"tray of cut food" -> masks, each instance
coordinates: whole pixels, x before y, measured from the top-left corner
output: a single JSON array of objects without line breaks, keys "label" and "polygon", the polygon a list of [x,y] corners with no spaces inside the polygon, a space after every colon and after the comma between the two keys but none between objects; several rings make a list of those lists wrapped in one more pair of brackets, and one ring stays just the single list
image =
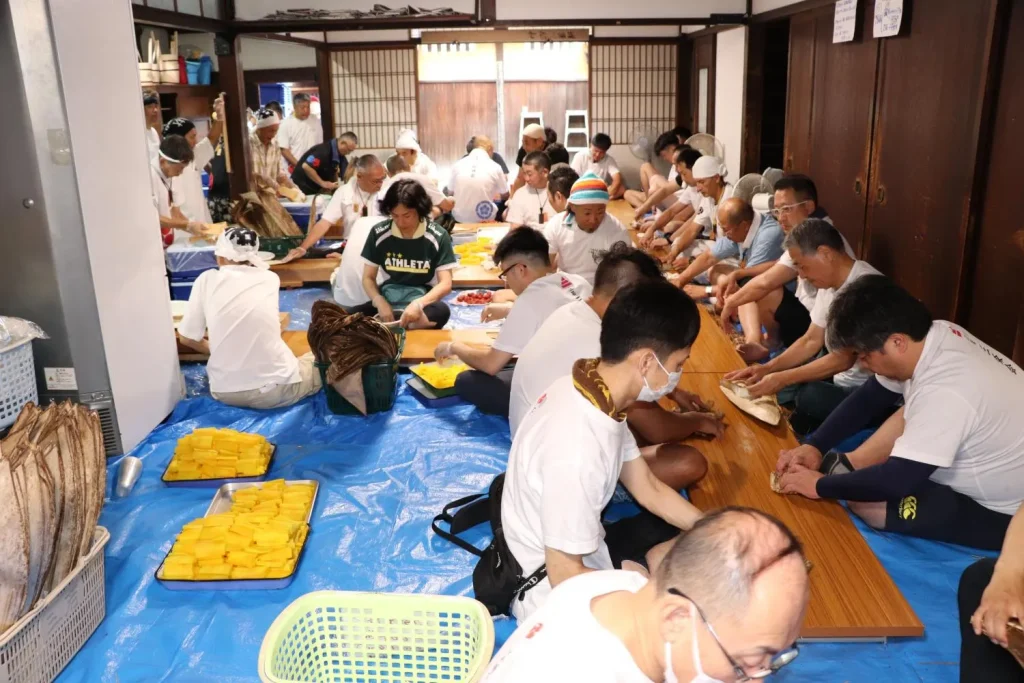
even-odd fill
[{"label": "tray of cut food", "polygon": [[204,516],[185,524],[155,574],[158,581],[169,590],[260,590],[284,588],[291,584],[301,560],[318,491],[318,482],[314,480],[278,480],[259,483],[225,484],[218,490]]},{"label": "tray of cut food", "polygon": [[223,428],[199,428],[178,440],[173,456],[161,478],[168,487],[216,488],[226,483],[245,483],[262,481],[266,477],[276,448],[264,436]]},{"label": "tray of cut food", "polygon": [[490,303],[493,299],[493,293],[488,290],[467,290],[459,293],[452,303],[456,305],[466,306],[477,305],[485,305]]},{"label": "tray of cut food", "polygon": [[432,390],[433,398],[445,398],[455,394],[455,382],[458,375],[470,368],[465,363],[459,362],[443,365],[436,362],[421,363],[410,368],[411,372]]}]

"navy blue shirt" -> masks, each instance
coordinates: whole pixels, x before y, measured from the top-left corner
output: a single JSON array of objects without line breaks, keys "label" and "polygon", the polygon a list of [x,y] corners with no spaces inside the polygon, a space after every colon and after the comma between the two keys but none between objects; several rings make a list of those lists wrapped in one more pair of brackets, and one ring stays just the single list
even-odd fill
[{"label": "navy blue shirt", "polygon": [[292,181],[306,194],[316,194],[326,191],[308,177],[303,168],[303,164],[308,164],[319,176],[325,182],[339,182],[343,178],[348,166],[348,159],[339,153],[337,139],[332,139],[314,146],[308,150],[298,159],[298,163],[291,174]]}]

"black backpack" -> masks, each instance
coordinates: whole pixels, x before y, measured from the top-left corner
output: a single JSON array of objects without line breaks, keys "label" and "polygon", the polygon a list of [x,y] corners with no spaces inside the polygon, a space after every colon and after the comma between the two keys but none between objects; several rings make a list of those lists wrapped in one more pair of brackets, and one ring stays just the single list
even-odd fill
[{"label": "black backpack", "polygon": [[[521,567],[507,546],[501,524],[501,501],[505,474],[501,473],[492,481],[487,494],[477,494],[455,500],[444,507],[442,513],[434,518],[432,528],[437,535],[455,544],[479,558],[473,573],[473,584],[476,599],[486,606],[493,616],[509,614],[510,605],[515,598],[523,600],[526,592],[535,586],[548,575],[544,564],[528,577],[523,577]],[[493,538],[485,550],[481,551],[457,535],[486,521],[490,522]],[[449,524],[449,531],[442,530],[438,524],[441,520]]]}]

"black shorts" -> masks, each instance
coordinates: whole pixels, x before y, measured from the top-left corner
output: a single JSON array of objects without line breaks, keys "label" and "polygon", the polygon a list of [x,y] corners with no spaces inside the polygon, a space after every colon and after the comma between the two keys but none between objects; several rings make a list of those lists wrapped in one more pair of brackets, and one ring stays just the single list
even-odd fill
[{"label": "black shorts", "polygon": [[604,523],[606,545],[614,567],[620,570],[623,561],[629,560],[647,567],[646,554],[653,547],[676,537],[681,533],[679,529],[646,510],[641,510],[640,514],[611,523]]},{"label": "black shorts", "polygon": [[887,501],[885,530],[926,539],[947,542],[985,550],[1000,550],[1012,516],[990,510],[971,498],[948,487],[929,480],[916,492],[897,501]]},{"label": "black shorts", "polygon": [[774,317],[779,326],[779,334],[781,342],[787,347],[791,345],[806,333],[811,323],[809,312],[799,300],[794,293],[784,286],[782,300],[775,312]]},{"label": "black shorts", "polygon": [[[451,314],[449,306],[443,301],[439,301],[427,305],[423,307],[423,311],[427,319],[435,324],[435,329],[442,329],[449,319]],[[377,315],[377,308],[370,302],[357,306],[344,308],[348,314],[360,313],[371,317]],[[402,310],[393,306],[393,312],[396,320],[399,320]]]}]

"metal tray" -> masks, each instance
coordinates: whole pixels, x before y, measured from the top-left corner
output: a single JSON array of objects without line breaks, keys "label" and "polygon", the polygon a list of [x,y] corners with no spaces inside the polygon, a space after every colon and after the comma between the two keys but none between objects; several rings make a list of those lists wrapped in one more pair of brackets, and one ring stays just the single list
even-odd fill
[{"label": "metal tray", "polygon": [[[300,568],[312,528],[310,522],[318,497],[319,483],[315,480],[285,480],[286,484],[313,484],[314,492],[306,522],[310,527],[307,536],[300,549],[293,572],[289,576],[277,579],[245,579],[235,580],[231,579],[215,580],[164,580],[159,577],[159,573],[167,554],[154,573],[155,579],[167,589],[177,591],[196,591],[255,590],[273,590],[286,588],[292,583]],[[213,498],[203,517],[206,517],[227,512],[232,504],[231,495],[237,490],[262,486],[262,482],[254,483],[245,483],[235,482],[222,485]]]},{"label": "metal tray", "polygon": [[166,477],[170,462],[162,475],[161,479],[166,486],[171,487],[202,488],[220,488],[226,485],[252,483],[257,483],[265,481],[272,466],[276,450],[276,444],[271,444],[271,449],[270,458],[268,462],[266,471],[261,475],[250,477],[207,479],[169,480]]},{"label": "metal tray", "polygon": [[435,390],[428,384],[418,376],[412,375],[406,382],[412,390],[414,395],[425,407],[432,408],[442,408],[457,404],[463,400],[456,394],[454,389],[441,391]]}]

